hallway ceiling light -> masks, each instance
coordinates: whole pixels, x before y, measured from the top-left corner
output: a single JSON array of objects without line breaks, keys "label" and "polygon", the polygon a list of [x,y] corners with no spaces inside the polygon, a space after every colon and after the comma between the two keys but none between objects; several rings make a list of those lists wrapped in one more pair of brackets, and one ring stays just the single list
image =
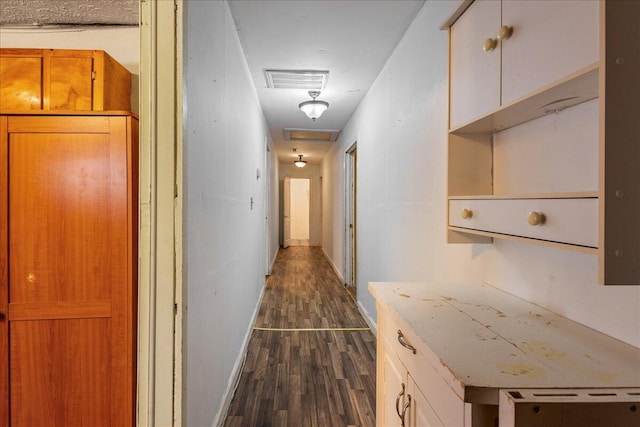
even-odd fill
[{"label": "hallway ceiling light", "polygon": [[329,106],[328,102],[316,100],[316,98],[320,95],[320,91],[309,91],[308,94],[312,97],[312,101],[303,102],[299,104],[299,108],[310,118],[314,121],[318,118],[327,110]]},{"label": "hallway ceiling light", "polygon": [[299,155],[299,159],[295,161],[294,162],[295,166],[302,168],[306,166],[307,162],[303,160],[302,159],[303,155]]}]

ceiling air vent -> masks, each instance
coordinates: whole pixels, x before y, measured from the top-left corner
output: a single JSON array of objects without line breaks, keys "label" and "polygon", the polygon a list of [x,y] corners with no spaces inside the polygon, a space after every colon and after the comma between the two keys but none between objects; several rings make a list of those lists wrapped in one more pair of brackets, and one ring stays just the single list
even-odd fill
[{"label": "ceiling air vent", "polygon": [[282,89],[324,90],[327,82],[329,71],[313,70],[280,70],[266,69],[265,74],[267,88]]},{"label": "ceiling air vent", "polygon": [[324,141],[334,142],[337,138],[340,132],[339,130],[324,130],[304,129],[300,129],[284,128],[284,135],[286,140],[301,140]]}]

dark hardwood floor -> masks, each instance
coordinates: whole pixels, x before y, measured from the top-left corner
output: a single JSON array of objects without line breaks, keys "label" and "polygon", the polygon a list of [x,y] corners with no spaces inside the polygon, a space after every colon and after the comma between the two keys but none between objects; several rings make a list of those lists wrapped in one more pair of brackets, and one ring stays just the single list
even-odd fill
[{"label": "dark hardwood floor", "polygon": [[268,280],[258,316],[249,344],[247,357],[238,386],[225,421],[225,426],[332,426],[375,426],[375,337],[358,311],[356,305],[344,288],[320,249],[316,247],[291,247],[280,250],[271,275]]}]

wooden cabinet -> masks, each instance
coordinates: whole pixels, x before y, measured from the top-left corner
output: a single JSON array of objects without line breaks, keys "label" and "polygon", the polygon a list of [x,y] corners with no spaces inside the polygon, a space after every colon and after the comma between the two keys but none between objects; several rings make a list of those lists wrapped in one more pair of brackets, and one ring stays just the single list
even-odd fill
[{"label": "wooden cabinet", "polygon": [[[448,149],[448,191],[449,203],[448,242],[453,243],[491,243],[493,238],[505,238],[597,254],[599,262],[599,283],[615,285],[640,284],[640,231],[634,213],[640,206],[640,190],[636,184],[640,179],[640,150],[634,142],[640,132],[640,103],[640,80],[636,77],[640,62],[640,3],[616,0],[598,1],[530,1],[524,2],[479,0],[464,3],[444,25],[450,32],[450,123]],[[540,213],[550,220],[532,228],[522,221],[514,229],[508,216],[521,217],[522,204],[547,205]],[[463,205],[474,203],[481,217],[460,219]],[[487,51],[483,51],[484,40],[494,38],[504,26],[513,28],[511,32],[504,30],[502,40],[487,43]],[[544,200],[553,200],[552,207]]]},{"label": "wooden cabinet", "polygon": [[[405,426],[472,426],[477,427],[549,425],[601,426],[603,419],[619,427],[640,425],[640,411],[635,410],[640,403],[640,349],[636,348],[485,284],[420,283],[369,283],[369,289],[376,300],[378,314],[377,393],[377,424],[386,427],[402,425],[398,414],[406,404]],[[536,405],[544,408],[540,416],[531,409]],[[601,414],[590,418],[584,416],[586,406],[590,414]]]},{"label": "wooden cabinet", "polygon": [[2,313],[0,336],[3,358],[0,362],[0,404],[1,424],[16,426],[131,426],[135,424],[137,268],[137,216],[138,120],[129,114],[39,114],[0,116],[0,199],[4,205],[0,219],[0,271],[2,278],[0,309]]},{"label": "wooden cabinet", "polygon": [[451,27],[451,127],[455,128],[512,102],[548,84],[598,61],[598,3],[590,0],[576,1],[512,1],[476,0]]},{"label": "wooden cabinet", "polygon": [[396,426],[415,427],[419,426],[442,427],[443,425],[415,381],[395,353],[388,344],[383,343],[378,355],[381,361],[381,368],[384,382],[384,386],[382,399],[383,407],[379,413],[380,418],[377,423],[380,426]]},{"label": "wooden cabinet", "polygon": [[58,110],[94,111],[113,110],[129,111],[131,107],[131,75],[124,67],[103,51],[95,50],[15,49],[4,48],[0,50],[0,111]]}]

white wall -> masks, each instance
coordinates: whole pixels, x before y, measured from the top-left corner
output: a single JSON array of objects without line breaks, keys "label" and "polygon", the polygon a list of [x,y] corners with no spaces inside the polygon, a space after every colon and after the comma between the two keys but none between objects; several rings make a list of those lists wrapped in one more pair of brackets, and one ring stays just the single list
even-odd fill
[{"label": "white wall", "polygon": [[120,63],[132,73],[132,112],[139,112],[139,90],[140,36],[138,27],[107,26],[103,27],[76,27],[41,29],[20,29],[4,28],[0,29],[0,48],[41,48],[64,49],[80,49],[103,50]]},{"label": "white wall", "polygon": [[[185,374],[184,378],[185,426],[211,426],[218,422],[236,372],[240,365],[244,341],[251,329],[253,316],[264,286],[266,262],[265,246],[265,184],[262,180],[269,177],[272,191],[277,191],[277,160],[274,156],[270,161],[276,170],[257,179],[257,169],[263,170],[265,163],[265,138],[271,140],[227,3],[202,1],[185,3],[184,87],[185,91],[184,165],[185,181],[184,231],[185,251],[184,257],[186,313],[185,322]],[[277,249],[277,233],[271,233],[274,240],[269,246]],[[255,202],[252,210],[250,202],[252,197]]]},{"label": "white wall", "polygon": [[592,255],[532,245],[497,240],[493,245],[446,245],[447,85],[447,33],[438,28],[457,3],[429,0],[425,5],[399,44],[353,116],[343,130],[340,139],[324,159],[321,172],[325,180],[323,223],[323,246],[339,270],[344,270],[344,151],[357,140],[358,146],[358,300],[375,322],[375,302],[366,288],[369,281],[485,281],[636,346],[640,346],[640,287],[605,287],[597,285],[597,258]]},{"label": "white wall", "polygon": [[[321,208],[320,179],[322,175],[320,165],[307,164],[304,168],[298,168],[291,162],[289,163],[280,163],[279,169],[280,189],[280,212],[283,213],[283,199],[284,177],[289,176],[292,178],[308,178],[310,181],[310,206],[309,241],[309,245],[314,246],[320,246],[322,237]],[[283,239],[283,219],[280,215],[280,242],[282,245]]]}]

